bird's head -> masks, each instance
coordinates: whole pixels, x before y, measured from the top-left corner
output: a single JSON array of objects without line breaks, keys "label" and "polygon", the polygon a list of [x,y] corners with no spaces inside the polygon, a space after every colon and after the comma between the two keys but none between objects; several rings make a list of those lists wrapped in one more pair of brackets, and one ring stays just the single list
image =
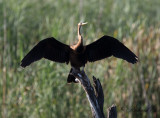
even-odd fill
[{"label": "bird's head", "polygon": [[78,22],[78,26],[86,25],[88,22],[82,23],[84,22],[80,22],[79,24]]}]

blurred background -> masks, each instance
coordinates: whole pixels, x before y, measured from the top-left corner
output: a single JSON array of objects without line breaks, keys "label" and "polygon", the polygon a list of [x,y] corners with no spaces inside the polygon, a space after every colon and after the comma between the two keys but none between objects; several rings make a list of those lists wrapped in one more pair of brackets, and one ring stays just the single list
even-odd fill
[{"label": "blurred background", "polygon": [[93,75],[100,79],[104,92],[105,101],[104,104],[104,111],[106,115],[107,108],[113,104],[117,104],[118,118],[156,118],[160,117],[160,0],[111,0],[36,0],[0,0],[0,114],[1,118],[69,118],[85,118],[92,117],[91,110],[84,91],[79,84],[67,84],[67,76],[70,69],[69,65],[55,63],[44,59],[37,62],[24,69],[20,67],[20,61],[29,51],[36,44],[41,40],[48,37],[53,37],[62,42],[68,44],[72,44],[77,41],[77,25],[80,21],[89,23],[83,27],[84,44],[88,44],[98,39],[104,35],[109,35],[118,39],[133,51],[139,58],[140,62],[134,65],[130,64],[125,61],[113,57],[94,63],[88,63],[85,68],[86,73],[91,80]]}]

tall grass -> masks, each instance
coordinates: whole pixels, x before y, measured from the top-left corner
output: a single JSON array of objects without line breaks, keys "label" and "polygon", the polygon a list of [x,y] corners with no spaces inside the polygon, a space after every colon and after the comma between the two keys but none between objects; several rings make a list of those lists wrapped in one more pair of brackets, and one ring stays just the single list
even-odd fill
[{"label": "tall grass", "polygon": [[145,118],[147,117],[152,118],[160,117],[160,96],[160,29],[160,1],[158,0],[151,1],[145,0],[141,1],[137,0],[125,0],[121,1],[117,0],[97,1],[58,0],[59,1],[53,0],[30,0],[26,1],[18,0],[6,0],[0,1],[0,63],[0,105],[1,117],[6,118],[45,118],[68,117],[70,118],[91,117],[91,114],[89,104],[81,87],[77,84],[67,84],[66,80],[70,67],[64,64],[60,64],[48,61],[44,59],[35,63],[24,69],[20,68],[20,61],[35,44],[44,38],[53,36],[60,41],[67,44],[71,44],[75,42],[77,38],[77,24],[81,21],[86,21],[90,23],[83,27],[83,36],[86,44],[94,41],[105,34],[118,38],[121,41],[135,53],[138,55],[140,62],[134,65],[129,64],[125,61],[113,57],[97,62],[87,64],[85,68],[87,74],[91,78],[93,75],[100,79],[104,92],[105,99],[104,108],[105,110],[114,103],[117,105],[118,113],[118,117],[122,118],[126,117],[133,118]]}]

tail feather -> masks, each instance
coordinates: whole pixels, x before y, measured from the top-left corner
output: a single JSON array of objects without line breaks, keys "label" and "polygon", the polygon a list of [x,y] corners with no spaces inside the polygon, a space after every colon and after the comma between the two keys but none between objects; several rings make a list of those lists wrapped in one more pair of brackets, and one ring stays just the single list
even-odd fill
[{"label": "tail feather", "polygon": [[67,82],[68,83],[73,83],[71,82],[77,83],[76,79],[73,75],[69,74],[72,72],[72,67],[68,75]]}]

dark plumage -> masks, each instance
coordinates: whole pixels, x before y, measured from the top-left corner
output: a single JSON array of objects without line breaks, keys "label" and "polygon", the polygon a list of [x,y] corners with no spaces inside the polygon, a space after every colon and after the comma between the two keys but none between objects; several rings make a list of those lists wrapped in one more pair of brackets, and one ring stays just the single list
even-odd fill
[{"label": "dark plumage", "polygon": [[[54,38],[53,37],[45,39],[41,41],[25,56],[21,62],[21,66],[24,67],[25,67],[31,64],[32,62],[40,60],[41,58],[45,58],[49,60],[57,62],[64,63],[68,64],[70,61],[71,66],[78,69],[83,66],[84,67],[87,62],[92,62],[96,61],[112,56],[123,59],[133,64],[137,62],[138,61],[138,57],[131,51],[129,49],[116,39],[112,37],[108,36],[104,36],[99,39],[96,41],[88,45],[84,46],[83,45],[83,39],[81,35],[80,30],[81,26],[85,24],[86,23],[79,23],[78,26],[78,38],[79,40],[77,44],[75,45],[70,46],[62,43],[58,41]],[[67,81],[70,82],[75,82],[75,78],[71,75],[69,74]]]},{"label": "dark plumage", "polygon": [[45,39],[41,41],[26,55],[21,62],[21,66],[24,67],[25,67],[31,64],[32,62],[40,60],[41,58],[45,58],[49,60],[62,63],[67,63],[68,65],[69,60],[69,56],[70,50],[71,50],[69,46],[62,43],[53,38],[49,38]]},{"label": "dark plumage", "polygon": [[87,61],[93,62],[99,60],[112,56],[116,56],[115,57],[123,59],[133,64],[137,62],[138,61],[138,57],[131,51],[129,49],[116,39],[112,37],[108,36],[104,36],[102,37],[96,41],[86,46],[86,50],[85,51],[87,59]]}]

